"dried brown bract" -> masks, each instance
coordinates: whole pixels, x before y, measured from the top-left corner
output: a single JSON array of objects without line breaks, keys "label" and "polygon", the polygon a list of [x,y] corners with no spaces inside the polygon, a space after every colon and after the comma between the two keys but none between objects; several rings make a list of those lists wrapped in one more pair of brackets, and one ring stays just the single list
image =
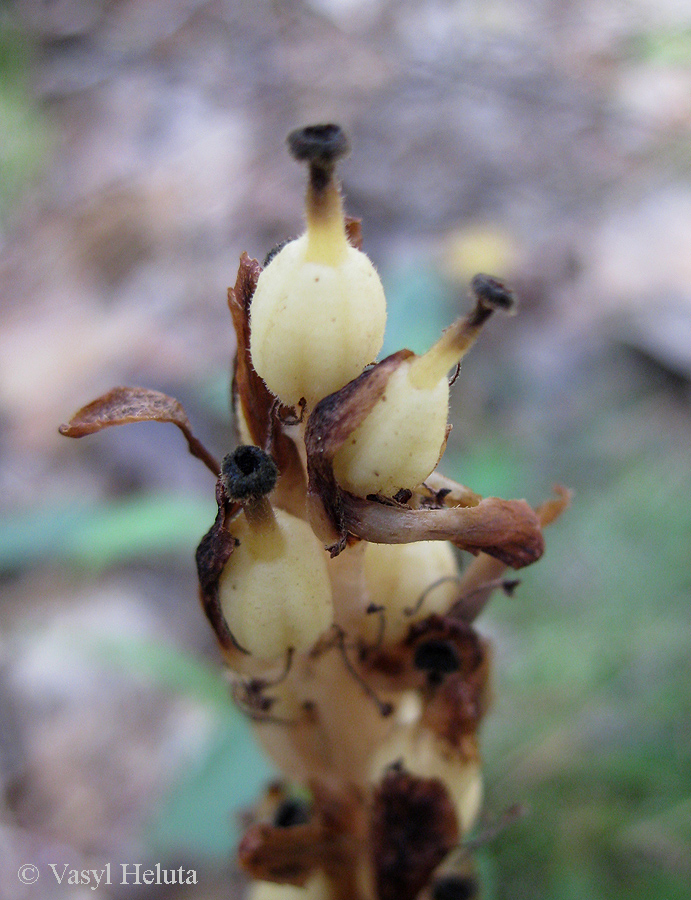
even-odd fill
[{"label": "dried brown bract", "polygon": [[172,423],[181,430],[187,442],[191,454],[201,460],[213,474],[217,474],[220,469],[215,458],[193,434],[187,415],[179,401],[158,391],[136,387],[117,387],[78,410],[68,424],[60,425],[59,432],[65,437],[78,438],[96,433],[108,427],[141,422],[151,422]]},{"label": "dried brown bract", "polygon": [[202,607],[223,649],[229,652],[234,648],[241,651],[237,646],[222,614],[218,593],[218,584],[222,572],[236,546],[237,541],[226,528],[226,523],[239,509],[239,503],[233,503],[228,499],[220,476],[216,484],[216,500],[218,507],[216,519],[207,533],[202,539],[196,551],[196,561]]},{"label": "dried brown bract", "polygon": [[325,780],[314,780],[311,785],[313,801],[307,816],[292,817],[286,826],[286,818],[253,824],[247,831],[239,847],[239,861],[243,870],[256,879],[303,886],[311,875],[318,870],[324,872],[337,900],[358,900],[362,895],[358,883],[359,861],[366,845],[367,829],[367,811],[363,795],[354,788],[337,789]]},{"label": "dried brown bract", "polygon": [[455,811],[444,784],[440,780],[416,777],[393,766],[375,792],[372,819],[372,849],[378,897],[382,900],[413,900],[428,881],[433,872],[458,841],[459,832]]}]

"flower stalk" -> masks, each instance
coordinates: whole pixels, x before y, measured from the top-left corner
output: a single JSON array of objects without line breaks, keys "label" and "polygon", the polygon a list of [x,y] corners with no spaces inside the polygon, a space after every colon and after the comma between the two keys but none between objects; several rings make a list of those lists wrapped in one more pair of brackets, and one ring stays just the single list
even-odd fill
[{"label": "flower stalk", "polygon": [[[450,852],[466,842],[481,809],[482,787],[479,729],[490,703],[491,650],[473,624],[496,589],[512,594],[519,583],[505,572],[535,563],[545,550],[542,529],[561,515],[570,500],[565,488],[534,511],[526,501],[481,496],[436,471],[448,437],[448,372],[462,360],[496,310],[515,312],[512,291],[492,276],[477,275],[470,284],[474,308],[455,322],[423,356],[404,349],[375,364],[383,339],[386,310],[380,278],[360,248],[359,226],[345,218],[336,165],[349,149],[341,127],[326,123],[296,130],[287,138],[291,155],[308,167],[305,234],[271,255],[264,267],[244,253],[228,301],[237,341],[233,391],[235,424],[243,442],[220,462],[198,441],[179,402],[158,392],[120,387],[80,409],[60,433],[77,438],[114,425],[150,420],[175,424],[215,478],[216,517],[196,552],[201,602],[233,679],[233,696],[286,780],[261,802],[239,848],[239,863],[251,879],[252,900],[415,900],[419,897],[452,897],[478,882],[468,856]],[[458,551],[475,557],[461,575]],[[295,789],[310,800],[295,804]]]},{"label": "flower stalk", "polygon": [[339,265],[347,257],[348,247],[340,188],[335,176],[336,163],[348,153],[349,147],[345,134],[339,126],[328,124],[307,127],[290,133],[287,142],[294,160],[308,162],[309,177],[306,198],[307,247],[305,261],[335,266]]}]

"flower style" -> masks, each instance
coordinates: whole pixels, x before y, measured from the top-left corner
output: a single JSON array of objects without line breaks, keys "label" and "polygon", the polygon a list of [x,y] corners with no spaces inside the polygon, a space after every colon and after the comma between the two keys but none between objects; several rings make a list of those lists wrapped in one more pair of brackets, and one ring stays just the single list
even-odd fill
[{"label": "flower style", "polygon": [[[239,847],[239,861],[253,881],[251,897],[316,900],[412,900],[429,886],[433,897],[467,896],[475,877],[463,842],[478,817],[483,795],[477,730],[489,705],[490,648],[473,623],[496,589],[512,594],[519,582],[505,573],[533,563],[544,553],[542,529],[560,515],[570,500],[565,489],[534,511],[525,501],[484,498],[435,471],[448,437],[448,375],[496,311],[514,312],[514,295],[498,279],[478,274],[471,283],[472,310],[451,326],[428,352],[418,357],[406,349],[375,363],[382,344],[386,314],[383,288],[374,267],[362,251],[359,223],[344,217],[335,165],[348,149],[344,131],[332,124],[302,128],[288,137],[291,154],[308,165],[307,232],[269,256],[264,267],[244,253],[228,302],[237,340],[234,374],[234,416],[243,443],[219,462],[195,437],[179,402],[156,391],[121,386],[80,409],[60,433],[77,438],[114,425],[150,420],[175,424],[216,479],[217,517],[196,551],[201,602],[233,679],[233,696],[286,780],[269,789]],[[460,575],[453,548],[475,557]]]}]

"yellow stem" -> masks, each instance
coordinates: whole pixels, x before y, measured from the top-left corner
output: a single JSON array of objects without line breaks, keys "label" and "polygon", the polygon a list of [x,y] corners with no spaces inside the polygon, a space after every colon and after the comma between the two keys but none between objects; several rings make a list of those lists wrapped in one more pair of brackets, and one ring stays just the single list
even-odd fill
[{"label": "yellow stem", "polygon": [[263,497],[253,498],[244,503],[243,510],[248,523],[253,532],[264,532],[275,531],[277,528],[277,523],[271,503],[265,495]]},{"label": "yellow stem", "polygon": [[311,177],[306,195],[307,247],[305,261],[337,266],[345,259],[348,246],[340,190],[337,182],[331,172],[327,173],[320,169],[321,178]]},{"label": "yellow stem", "polygon": [[432,389],[465,355],[477,338],[485,321],[492,313],[491,309],[479,306],[467,316],[460,318],[444,332],[438,341],[424,354],[414,359],[410,365],[409,378],[412,385],[418,389]]}]

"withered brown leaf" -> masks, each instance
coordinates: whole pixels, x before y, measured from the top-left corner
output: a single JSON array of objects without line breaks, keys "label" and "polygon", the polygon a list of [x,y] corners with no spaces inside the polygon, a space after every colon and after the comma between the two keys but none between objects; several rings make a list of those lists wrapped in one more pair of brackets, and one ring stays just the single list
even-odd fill
[{"label": "withered brown leaf", "polygon": [[379,900],[414,900],[433,872],[458,840],[458,826],[455,811],[444,784],[439,779],[426,779],[414,776],[398,768],[393,768],[387,773],[375,794],[372,816],[372,852]]},{"label": "withered brown leaf", "polygon": [[346,233],[347,239],[351,246],[358,250],[362,251],[363,241],[363,237],[361,223],[361,219],[347,216],[345,218]]},{"label": "withered brown leaf", "polygon": [[228,654],[242,652],[229,629],[222,612],[219,595],[219,579],[237,543],[236,539],[227,530],[225,522],[238,512],[241,505],[229,502],[220,476],[216,484],[216,499],[218,510],[214,523],[202,539],[197,549],[195,556],[199,581],[201,605],[216,635],[222,649]]},{"label": "withered brown leaf", "polygon": [[[485,553],[480,553],[463,574],[459,586],[459,601],[453,612],[454,616],[467,622],[473,622],[484,609],[494,590],[504,586],[501,577],[506,568],[506,563]],[[536,508],[535,513],[542,529],[551,524],[569,507],[572,493],[562,485],[555,485],[553,489],[556,497],[551,498]]]},{"label": "withered brown leaf", "polygon": [[[364,648],[361,653],[361,663],[369,678],[372,674],[380,676],[382,687],[401,690],[414,689],[422,690],[427,686],[436,686],[445,678],[434,679],[434,667],[420,664],[418,648],[447,646],[453,662],[453,668],[442,674],[449,678],[451,671],[464,679],[470,679],[484,666],[488,648],[471,625],[445,616],[434,614],[412,623],[406,636],[395,644],[370,649]],[[389,679],[393,682],[389,685],[385,679]]]},{"label": "withered brown leaf", "polygon": [[78,438],[98,432],[108,427],[139,422],[157,422],[174,424],[181,430],[187,442],[191,454],[201,460],[216,476],[220,472],[220,466],[216,459],[193,434],[188,417],[179,401],[159,391],[137,387],[116,387],[78,410],[69,422],[60,426],[59,431],[62,435],[73,438]]},{"label": "withered brown leaf", "polygon": [[228,289],[228,304],[236,334],[237,348],[233,384],[233,395],[235,406],[240,408],[253,443],[264,449],[268,442],[270,431],[271,411],[276,399],[268,390],[263,381],[253,368],[250,353],[250,305],[262,267],[259,262],[244,252],[241,256],[235,286]]},{"label": "withered brown leaf", "polygon": [[252,443],[270,453],[278,466],[281,476],[277,497],[286,509],[299,515],[304,514],[305,477],[297,448],[293,440],[284,431],[282,417],[288,412],[268,389],[253,367],[250,351],[251,322],[250,318],[251,302],[262,268],[258,261],[252,258],[245,252],[241,257],[235,286],[228,289],[228,303],[236,335],[237,348],[233,381],[233,401],[236,414],[243,417]]},{"label": "withered brown leaf", "polygon": [[251,877],[262,880],[303,886],[315,870],[322,869],[329,880],[334,900],[360,900],[361,894],[358,883],[356,862],[363,849],[367,821],[364,799],[358,790],[350,786],[337,787],[319,778],[311,782],[313,797],[312,814],[307,822],[284,827],[266,823],[259,823],[250,827],[241,842],[239,849],[239,865]]},{"label": "withered brown leaf", "polygon": [[411,510],[392,506],[347,494],[342,502],[342,515],[345,528],[365,540],[378,543],[406,543],[427,540],[448,540],[460,549],[476,554],[481,551],[514,568],[526,566],[538,560],[544,551],[544,542],[538,517],[525,500],[506,500],[492,497],[483,499],[477,506]]}]

